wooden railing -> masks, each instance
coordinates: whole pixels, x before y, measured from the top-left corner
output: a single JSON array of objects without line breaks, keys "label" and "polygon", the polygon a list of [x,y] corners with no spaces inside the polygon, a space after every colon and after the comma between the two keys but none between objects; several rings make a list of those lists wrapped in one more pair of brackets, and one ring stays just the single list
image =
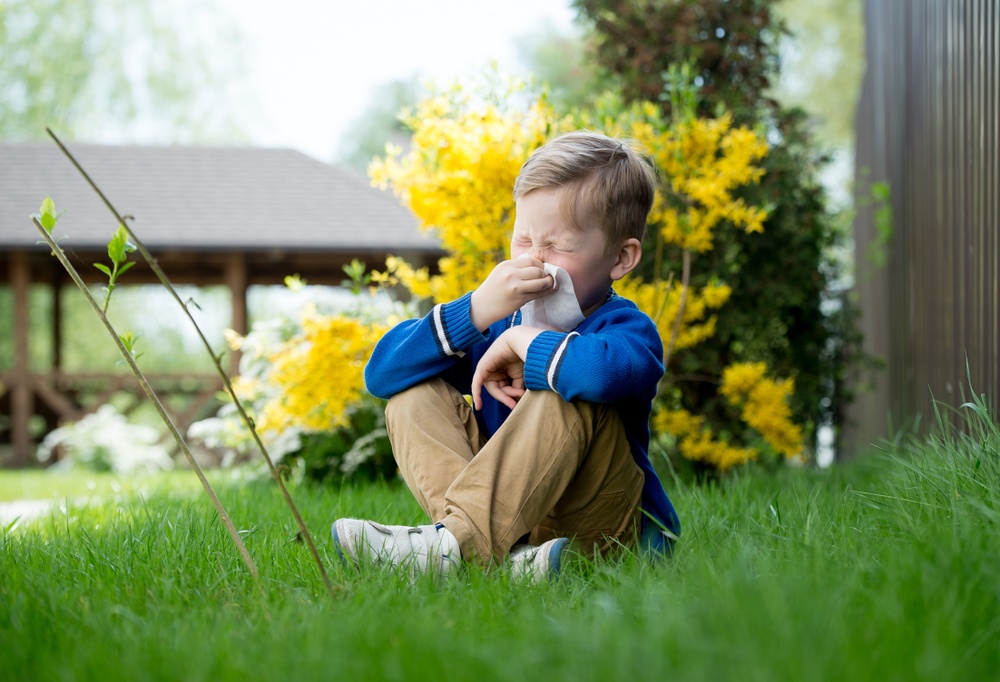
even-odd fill
[{"label": "wooden railing", "polygon": [[[27,383],[28,391],[20,393],[28,396],[31,403],[30,412],[42,426],[38,439],[59,425],[78,420],[95,411],[114,397],[118,408],[127,416],[148,399],[133,375],[124,373],[74,372],[54,371],[43,373],[33,373],[22,371],[0,372],[0,414],[11,415],[10,401],[23,381]],[[205,417],[215,406],[223,382],[216,373],[150,373],[145,376],[163,404],[167,412],[183,434],[194,421]],[[11,440],[9,425],[5,425],[0,431],[0,444],[9,445]],[[34,452],[14,454],[15,461],[23,462],[34,460]]]}]

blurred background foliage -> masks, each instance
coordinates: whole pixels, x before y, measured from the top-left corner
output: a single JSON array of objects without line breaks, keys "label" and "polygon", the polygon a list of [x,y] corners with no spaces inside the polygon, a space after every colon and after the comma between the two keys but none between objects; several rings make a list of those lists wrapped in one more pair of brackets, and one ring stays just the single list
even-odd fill
[{"label": "blurred background foliage", "polygon": [[213,2],[131,0],[3,0],[0,9],[0,141],[43,139],[47,125],[67,138],[101,142],[102,131],[112,129],[115,141],[151,143],[247,142],[239,122],[241,112],[228,103],[245,83],[241,75],[244,65],[240,34],[224,22]]}]

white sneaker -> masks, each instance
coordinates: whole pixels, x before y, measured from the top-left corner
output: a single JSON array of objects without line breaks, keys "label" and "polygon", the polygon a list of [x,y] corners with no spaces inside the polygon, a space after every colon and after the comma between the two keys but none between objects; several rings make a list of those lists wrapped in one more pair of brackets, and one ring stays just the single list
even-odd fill
[{"label": "white sneaker", "polygon": [[569,538],[557,538],[548,541],[537,547],[528,545],[516,545],[511,549],[509,557],[511,575],[518,579],[529,580],[533,582],[542,582],[553,579],[559,575],[564,551],[569,546]]},{"label": "white sneaker", "polygon": [[335,548],[342,558],[349,560],[357,566],[367,563],[375,565],[386,564],[413,577],[422,573],[447,574],[456,570],[461,563],[461,551],[456,538],[447,528],[437,525],[429,525],[413,527],[383,525],[375,522],[357,519],[344,518],[336,521],[332,527],[332,536]]}]

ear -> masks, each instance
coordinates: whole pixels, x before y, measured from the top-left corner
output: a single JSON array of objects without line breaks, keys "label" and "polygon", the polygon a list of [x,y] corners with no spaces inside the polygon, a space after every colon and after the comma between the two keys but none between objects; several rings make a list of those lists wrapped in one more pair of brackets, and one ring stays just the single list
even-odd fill
[{"label": "ear", "polygon": [[614,281],[620,280],[635,268],[639,264],[642,254],[642,246],[640,240],[633,238],[628,238],[620,247],[610,273],[610,277]]}]

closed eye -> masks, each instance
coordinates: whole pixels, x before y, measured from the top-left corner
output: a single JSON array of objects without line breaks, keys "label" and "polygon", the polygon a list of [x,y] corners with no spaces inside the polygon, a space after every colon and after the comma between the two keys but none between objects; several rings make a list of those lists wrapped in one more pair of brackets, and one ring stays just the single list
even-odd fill
[{"label": "closed eye", "polygon": [[513,243],[519,246],[530,248],[533,246],[540,250],[563,252],[571,251],[572,249],[569,244],[548,242],[540,243],[533,243],[530,238],[521,238],[513,237]]}]

